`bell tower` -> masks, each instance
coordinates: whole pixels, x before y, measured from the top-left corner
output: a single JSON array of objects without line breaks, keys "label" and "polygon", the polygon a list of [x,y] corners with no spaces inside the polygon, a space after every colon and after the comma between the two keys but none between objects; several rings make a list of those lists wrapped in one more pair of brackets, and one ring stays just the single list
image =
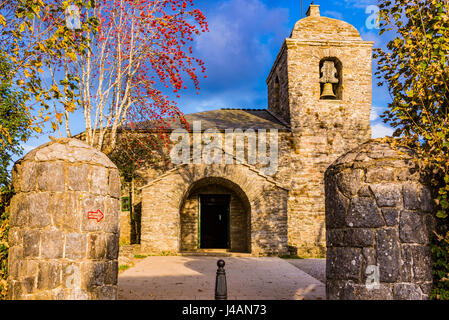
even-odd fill
[{"label": "bell tower", "polygon": [[363,40],[355,27],[343,21],[321,16],[319,6],[311,4],[305,17],[297,22],[290,36],[284,42],[267,79],[268,93],[268,111],[291,127],[291,142],[290,168],[294,168],[294,175],[291,179],[289,198],[289,245],[297,247],[310,247],[325,246],[323,229],[324,223],[324,173],[328,166],[341,155],[371,138],[370,116],[372,99],[372,50],[373,42]]}]

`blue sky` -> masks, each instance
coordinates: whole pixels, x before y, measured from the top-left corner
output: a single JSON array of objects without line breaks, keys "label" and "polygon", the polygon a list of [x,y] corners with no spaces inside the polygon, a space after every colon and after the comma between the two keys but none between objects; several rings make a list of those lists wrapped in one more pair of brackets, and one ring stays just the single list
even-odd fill
[{"label": "blue sky", "polygon": [[[289,36],[294,25],[301,17],[300,0],[196,0],[195,4],[207,16],[210,32],[200,36],[194,43],[195,54],[205,62],[207,79],[202,78],[200,85],[201,89],[198,95],[194,90],[188,89],[182,92],[181,98],[177,100],[182,112],[190,113],[223,108],[267,108],[267,91],[265,81],[278,52],[285,38]],[[367,28],[366,22],[370,14],[366,12],[367,7],[376,4],[377,0],[315,0],[315,4],[319,4],[321,15],[347,21],[358,29],[363,39],[375,42],[374,47],[384,47],[388,39],[377,35],[379,30]],[[390,135],[393,131],[378,118],[390,100],[386,87],[378,88],[373,74],[373,108],[371,119],[374,137]],[[32,139],[24,145],[26,153],[35,147],[49,140],[47,136]],[[83,120],[79,117],[80,121],[72,126],[72,134],[82,131]],[[304,0],[304,14],[311,1]],[[373,73],[375,68],[375,63],[373,63]]]}]

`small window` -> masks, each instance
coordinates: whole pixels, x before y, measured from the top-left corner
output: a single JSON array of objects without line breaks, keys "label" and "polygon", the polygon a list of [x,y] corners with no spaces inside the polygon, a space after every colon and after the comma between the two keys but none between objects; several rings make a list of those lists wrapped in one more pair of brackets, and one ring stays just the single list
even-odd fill
[{"label": "small window", "polygon": [[121,202],[121,211],[130,211],[130,197],[122,197]]},{"label": "small window", "polygon": [[320,99],[325,100],[342,100],[342,80],[343,82],[342,73],[342,65],[339,59],[330,57],[321,60],[319,65],[320,79]]}]

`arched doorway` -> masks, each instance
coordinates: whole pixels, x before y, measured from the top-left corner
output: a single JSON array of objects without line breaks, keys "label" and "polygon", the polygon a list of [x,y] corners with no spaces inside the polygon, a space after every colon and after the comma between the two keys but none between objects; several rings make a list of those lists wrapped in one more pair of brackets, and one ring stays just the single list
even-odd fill
[{"label": "arched doorway", "polygon": [[232,252],[251,252],[251,223],[250,204],[246,195],[238,185],[224,178],[216,177],[208,177],[199,180],[191,184],[182,202],[180,209],[180,247],[182,252],[191,252],[212,249],[220,249]]}]

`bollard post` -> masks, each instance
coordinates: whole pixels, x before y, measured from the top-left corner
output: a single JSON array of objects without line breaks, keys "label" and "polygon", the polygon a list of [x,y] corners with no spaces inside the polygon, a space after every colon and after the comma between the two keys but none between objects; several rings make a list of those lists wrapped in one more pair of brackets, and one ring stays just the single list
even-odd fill
[{"label": "bollard post", "polygon": [[225,264],[225,260],[218,260],[217,263],[218,268],[217,271],[216,275],[215,294],[215,300],[227,300],[227,291],[226,274],[224,268]]}]

